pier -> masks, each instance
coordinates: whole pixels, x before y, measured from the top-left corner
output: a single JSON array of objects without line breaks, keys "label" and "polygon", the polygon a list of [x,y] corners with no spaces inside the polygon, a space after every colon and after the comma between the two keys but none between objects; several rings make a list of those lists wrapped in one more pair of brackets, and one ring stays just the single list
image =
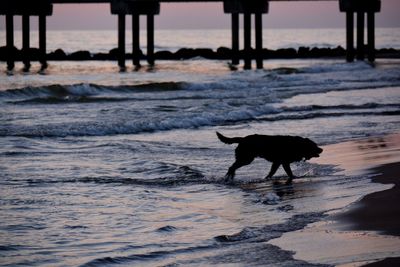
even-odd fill
[{"label": "pier", "polygon": [[[0,5],[0,15],[5,17],[6,30],[7,70],[14,70],[16,58],[16,49],[14,45],[14,29],[13,16],[22,16],[22,61],[24,65],[24,71],[29,71],[32,59],[37,59],[41,64],[42,69],[47,68],[46,43],[46,17],[53,15],[53,4],[82,3],[110,3],[110,14],[118,16],[118,65],[122,71],[126,69],[125,33],[126,27],[126,16],[132,16],[132,64],[136,67],[140,67],[141,54],[139,33],[140,27],[139,16],[147,16],[147,53],[146,57],[148,64],[155,65],[154,50],[155,37],[154,32],[154,16],[160,14],[160,2],[223,2],[223,12],[231,16],[232,43],[231,52],[232,65],[238,65],[243,58],[244,63],[244,69],[251,69],[251,61],[255,59],[257,69],[263,69],[262,17],[269,12],[269,2],[276,1],[339,1],[339,11],[346,13],[346,59],[349,63],[355,59],[364,60],[366,54],[370,62],[375,61],[375,13],[380,12],[381,6],[381,0],[33,0],[1,0]],[[39,48],[36,56],[34,58],[30,44],[30,16],[37,16],[39,23]],[[242,54],[239,50],[239,16],[243,16],[243,34],[244,49]],[[254,17],[255,50],[252,47],[251,41],[252,31],[251,22]],[[364,39],[365,17],[367,15],[367,45]],[[354,45],[354,20],[356,14],[356,21],[356,49]]]}]

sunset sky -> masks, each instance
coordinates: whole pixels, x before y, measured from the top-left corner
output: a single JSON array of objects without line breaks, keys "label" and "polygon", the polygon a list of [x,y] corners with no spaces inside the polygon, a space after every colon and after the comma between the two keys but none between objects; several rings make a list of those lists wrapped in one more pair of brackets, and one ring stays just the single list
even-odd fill
[{"label": "sunset sky", "polygon": [[[312,28],[335,27],[343,27],[345,23],[344,14],[339,12],[338,8],[338,4],[335,0],[334,2],[283,2],[279,3],[275,2],[270,2],[270,13],[264,16],[264,26],[275,28]],[[223,13],[222,3],[187,3],[179,4],[173,3],[165,4],[161,4],[161,13],[156,17],[156,29],[186,29],[197,28],[201,29],[216,28],[230,28],[230,16]],[[53,30],[72,29],[86,29],[90,30],[97,29],[116,29],[116,16],[110,15],[110,8],[108,4],[67,4],[65,5],[55,5],[53,15],[48,20],[48,28]],[[382,0],[382,11],[376,15],[376,23],[378,27],[400,27],[400,0]],[[4,29],[4,16],[0,20],[0,29]],[[20,27],[19,19],[16,19],[16,27]],[[128,19],[127,25],[129,29],[130,24]]]}]

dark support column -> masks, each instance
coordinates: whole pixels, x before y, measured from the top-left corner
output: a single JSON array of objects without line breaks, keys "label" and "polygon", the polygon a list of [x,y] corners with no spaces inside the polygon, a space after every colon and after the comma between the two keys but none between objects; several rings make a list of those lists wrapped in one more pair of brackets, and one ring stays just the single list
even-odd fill
[{"label": "dark support column", "polygon": [[354,60],[354,13],[350,11],[349,11],[347,12],[346,13],[346,51],[346,58],[347,62],[353,62]]},{"label": "dark support column", "polygon": [[41,68],[42,70],[46,69],[48,65],[47,66],[46,43],[46,15],[39,15],[39,50],[40,58],[39,60],[41,64]]},{"label": "dark support column", "polygon": [[375,58],[375,16],[374,12],[368,12],[367,15],[367,25],[368,31],[367,29],[368,34],[367,39],[368,37],[368,59],[370,62],[374,62]]},{"label": "dark support column", "polygon": [[245,63],[244,65],[244,69],[251,69],[251,14],[249,13],[245,13],[244,16],[244,59]]},{"label": "dark support column", "polygon": [[364,60],[364,27],[365,13],[361,11],[359,12],[357,12],[357,60]]},{"label": "dark support column", "polygon": [[30,20],[29,15],[22,15],[22,43],[23,59],[24,69],[22,69],[26,72],[29,71],[31,65],[30,62],[30,55],[29,51],[30,45]]},{"label": "dark support column", "polygon": [[14,46],[14,30],[13,15],[7,14],[6,17],[6,44],[8,52],[7,53],[7,69],[10,70],[14,69],[15,65],[14,63],[15,59]]},{"label": "dark support column", "polygon": [[232,57],[232,65],[238,65],[239,63],[239,55],[238,57],[239,51],[239,13],[232,13]]},{"label": "dark support column", "polygon": [[257,69],[262,69],[263,67],[262,45],[262,13],[256,13],[255,16],[255,41],[256,57],[256,61]]},{"label": "dark support column", "polygon": [[124,71],[126,69],[125,62],[125,31],[126,23],[125,18],[126,18],[125,14],[118,14],[118,64],[120,68],[121,71]]},{"label": "dark support column", "polygon": [[140,66],[140,25],[139,14],[132,14],[132,48],[133,64],[138,67]]},{"label": "dark support column", "polygon": [[147,58],[148,64],[153,65],[154,65],[155,61],[154,58],[154,15],[152,14],[147,14]]},{"label": "dark support column", "polygon": [[[346,57],[347,61],[353,61],[355,55],[357,60],[364,60],[367,51],[369,61],[373,62],[375,59],[375,13],[380,12],[381,8],[381,0],[339,0],[339,10],[342,12],[346,12],[346,29],[347,33],[346,37],[347,43],[347,55]],[[354,26],[354,13],[356,13],[356,26],[357,30],[356,37],[356,50],[353,54],[354,40],[353,32]],[[367,41],[366,44],[364,38],[365,32],[365,14],[367,14]]]}]

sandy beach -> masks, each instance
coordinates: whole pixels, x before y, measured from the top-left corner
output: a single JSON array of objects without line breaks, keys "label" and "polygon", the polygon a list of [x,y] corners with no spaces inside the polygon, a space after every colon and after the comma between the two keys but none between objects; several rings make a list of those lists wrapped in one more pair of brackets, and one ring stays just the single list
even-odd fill
[{"label": "sandy beach", "polygon": [[332,212],[323,222],[312,224],[302,230],[286,234],[281,238],[273,240],[270,243],[295,252],[294,258],[314,263],[325,263],[337,266],[400,266],[400,227],[400,209],[398,205],[400,198],[399,185],[400,163],[400,134],[392,134],[386,136],[374,137],[325,146],[323,157],[317,160],[320,164],[329,163],[340,167],[345,174],[353,174],[370,175],[373,183],[388,185],[388,189],[371,193],[341,210]]}]

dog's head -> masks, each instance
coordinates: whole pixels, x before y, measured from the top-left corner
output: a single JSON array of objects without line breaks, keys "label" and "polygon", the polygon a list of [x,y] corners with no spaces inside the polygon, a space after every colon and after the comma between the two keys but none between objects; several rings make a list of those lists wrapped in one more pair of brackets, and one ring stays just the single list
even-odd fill
[{"label": "dog's head", "polygon": [[323,149],[317,146],[317,144],[313,142],[313,141],[307,138],[304,138],[304,152],[303,150],[304,155],[303,156],[305,160],[308,160],[314,157],[320,157],[318,156],[322,153]]}]

